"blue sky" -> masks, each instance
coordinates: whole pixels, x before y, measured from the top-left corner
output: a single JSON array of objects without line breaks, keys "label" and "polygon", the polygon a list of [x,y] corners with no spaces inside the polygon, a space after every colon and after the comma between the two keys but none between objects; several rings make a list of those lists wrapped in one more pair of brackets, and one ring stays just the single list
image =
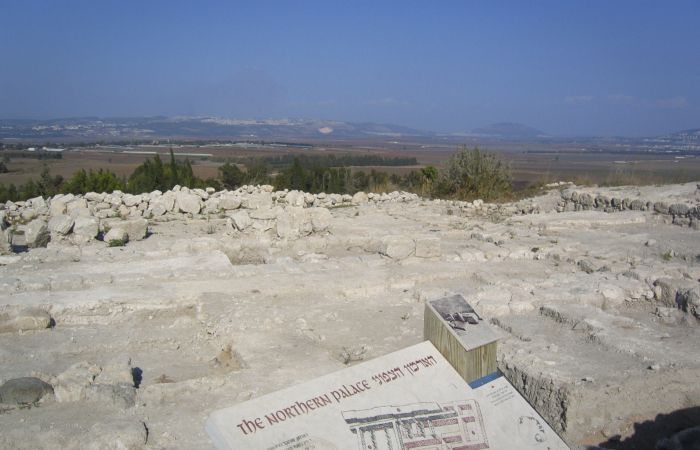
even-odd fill
[{"label": "blue sky", "polygon": [[555,135],[585,135],[648,136],[700,127],[700,1],[445,1],[441,2],[189,1],[0,1],[0,118],[55,118],[84,116],[209,115],[236,118],[317,118],[341,121],[391,123],[440,132],[463,132],[495,122],[518,122]]}]

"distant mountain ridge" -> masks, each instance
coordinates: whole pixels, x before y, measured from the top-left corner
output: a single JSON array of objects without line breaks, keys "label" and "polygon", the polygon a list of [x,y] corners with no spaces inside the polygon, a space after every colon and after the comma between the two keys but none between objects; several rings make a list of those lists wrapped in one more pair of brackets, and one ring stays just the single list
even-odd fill
[{"label": "distant mountain ridge", "polygon": [[497,123],[474,129],[471,132],[471,134],[490,136],[497,136],[505,138],[532,138],[546,136],[548,135],[542,131],[517,123]]}]

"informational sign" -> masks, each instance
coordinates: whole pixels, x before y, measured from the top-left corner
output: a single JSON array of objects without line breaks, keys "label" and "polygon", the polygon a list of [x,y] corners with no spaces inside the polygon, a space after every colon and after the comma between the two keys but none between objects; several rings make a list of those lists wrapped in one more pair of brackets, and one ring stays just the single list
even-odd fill
[{"label": "informational sign", "polygon": [[503,377],[472,390],[429,341],[265,396],[212,413],[206,425],[207,431],[219,450],[427,450],[536,449],[549,450],[569,448]]}]

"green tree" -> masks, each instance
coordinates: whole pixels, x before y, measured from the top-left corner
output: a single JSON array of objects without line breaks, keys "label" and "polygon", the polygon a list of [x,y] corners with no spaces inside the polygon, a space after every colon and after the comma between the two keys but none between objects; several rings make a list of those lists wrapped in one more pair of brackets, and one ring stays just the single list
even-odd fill
[{"label": "green tree", "polygon": [[224,165],[219,167],[219,172],[221,172],[221,182],[224,188],[231,190],[234,190],[242,185],[244,176],[243,172],[239,169],[237,165],[226,162]]},{"label": "green tree", "polygon": [[169,189],[179,184],[179,177],[177,164],[175,160],[173,151],[171,146],[169,150],[170,152],[170,185]]},{"label": "green tree", "polygon": [[441,187],[441,193],[454,196],[458,198],[467,200],[480,198],[484,200],[489,201],[508,196],[512,193],[512,170],[510,164],[503,161],[500,152],[492,152],[488,150],[481,150],[476,146],[470,150],[466,145],[462,145],[458,150],[457,154],[450,157],[446,164]]}]

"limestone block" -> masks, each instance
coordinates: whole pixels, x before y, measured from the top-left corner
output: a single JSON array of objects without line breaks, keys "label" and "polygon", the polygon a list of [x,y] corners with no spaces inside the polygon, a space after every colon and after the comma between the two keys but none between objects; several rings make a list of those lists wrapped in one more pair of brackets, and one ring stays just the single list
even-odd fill
[{"label": "limestone block", "polygon": [[277,217],[277,232],[278,236],[284,239],[295,239],[309,235],[313,231],[313,227],[310,216],[304,208],[300,207],[287,206]]},{"label": "limestone block", "polygon": [[145,238],[148,232],[148,219],[139,218],[139,219],[116,221],[109,223],[109,229],[118,228],[125,230],[127,233],[130,241],[136,241],[141,240]]},{"label": "limestone block", "polygon": [[70,212],[70,216],[74,218],[81,217],[81,216],[86,217],[92,216],[93,214],[93,209],[90,207],[86,208],[77,208]]},{"label": "limestone block", "polygon": [[691,206],[686,204],[674,204],[669,207],[669,213],[675,216],[683,216],[687,215],[691,208]]},{"label": "limestone block", "polygon": [[700,284],[690,289],[677,295],[677,301],[680,306],[686,311],[691,312],[697,316],[700,311]]},{"label": "limestone block", "polygon": [[34,219],[38,217],[38,212],[34,209],[28,208],[30,209],[24,209],[21,213],[20,217],[24,220],[22,221],[29,221]]},{"label": "limestone block", "polygon": [[88,200],[88,201],[97,202],[103,202],[106,196],[106,194],[102,193],[89,192],[84,195],[84,198]]},{"label": "limestone block", "polygon": [[599,286],[599,293],[604,297],[603,308],[606,309],[613,308],[623,303],[625,298],[625,293],[623,289],[618,286],[604,283]]},{"label": "limestone block", "polygon": [[164,215],[167,211],[166,206],[163,204],[156,204],[151,210],[151,214],[156,217]]},{"label": "limestone block", "polygon": [[351,199],[351,203],[357,205],[366,203],[370,200],[369,199],[366,193],[365,193],[361,191],[354,194]]},{"label": "limestone block", "polygon": [[441,255],[440,241],[439,237],[429,236],[427,237],[420,237],[416,238],[415,243],[415,256],[424,258],[428,258],[437,257]]},{"label": "limestone block", "polygon": [[379,249],[379,253],[395,260],[402,260],[414,253],[416,246],[414,240],[407,236],[399,235],[388,235],[390,236],[385,236],[380,239]]},{"label": "limestone block", "polygon": [[170,212],[173,211],[175,207],[176,195],[175,193],[169,191],[155,201],[155,205],[161,204],[166,207],[166,211]]},{"label": "limestone block", "polygon": [[46,223],[43,219],[35,219],[26,226],[25,233],[26,243],[29,248],[34,248],[45,247],[48,243],[50,239],[50,235],[48,227]]},{"label": "limestone block", "polygon": [[0,386],[0,403],[12,405],[13,404],[30,405],[35,403],[48,395],[53,395],[54,390],[51,385],[35,377],[22,377],[8,380]]},{"label": "limestone block", "polygon": [[295,190],[287,193],[284,198],[287,204],[291,206],[303,206],[305,202],[304,193]]},{"label": "limestone block", "polygon": [[136,394],[136,389],[127,383],[109,384],[98,384],[96,379],[96,383],[86,387],[86,400],[104,405],[113,405],[123,409],[129,408],[135,406]]},{"label": "limestone block", "polygon": [[319,233],[327,232],[331,230],[332,222],[332,216],[329,210],[325,208],[313,207],[306,210],[311,218],[311,222],[314,232]]},{"label": "limestone block", "polygon": [[99,219],[93,217],[89,217],[82,216],[75,218],[75,223],[73,228],[73,232],[77,235],[92,238],[96,237],[99,231]]},{"label": "limestone block", "polygon": [[143,422],[135,420],[112,420],[107,423],[97,423],[92,426],[88,434],[89,438],[81,448],[85,450],[141,450],[145,445],[148,435],[147,431]]},{"label": "limestone block", "polygon": [[122,199],[123,204],[128,207],[135,206],[142,202],[143,200],[142,196],[140,195],[132,195],[126,194]]},{"label": "limestone block", "polygon": [[95,213],[95,217],[99,219],[105,219],[119,216],[119,214],[116,210],[110,209],[102,209],[104,210],[100,210]]},{"label": "limestone block", "polygon": [[128,242],[129,238],[127,231],[121,228],[112,228],[105,234],[103,240],[108,243],[112,241],[121,241],[125,243]]},{"label": "limestone block", "polygon": [[94,381],[95,384],[107,384],[126,383],[131,386],[134,386],[134,382],[131,363],[131,358],[124,356],[116,357],[102,367],[101,373],[97,375]]},{"label": "limestone block", "polygon": [[15,318],[14,323],[17,330],[33,330],[44,329],[50,327],[52,323],[52,318],[47,312],[39,308],[33,307],[28,307],[21,310]]},{"label": "limestone block", "polygon": [[272,198],[271,193],[263,192],[255,195],[251,195],[244,200],[244,206],[249,209],[258,209],[268,207],[272,207]]},{"label": "limestone block", "polygon": [[80,401],[85,399],[87,387],[93,383],[94,379],[101,371],[100,366],[92,365],[84,361],[73,365],[67,370],[56,377],[56,383],[54,386],[54,392],[56,401],[61,402]]},{"label": "limestone block", "polygon": [[88,204],[86,200],[84,199],[76,199],[66,204],[66,212],[69,214],[74,210],[78,208],[87,208]]},{"label": "limestone block", "polygon": [[219,203],[218,207],[225,210],[233,210],[238,209],[241,205],[241,198],[237,196],[230,195],[226,195],[219,198]]},{"label": "limestone block", "polygon": [[93,210],[96,211],[106,210],[111,208],[111,206],[109,203],[105,202],[99,202],[93,206]]},{"label": "limestone block", "polygon": [[679,300],[682,304],[689,293],[688,292],[697,286],[697,282],[683,278],[659,278],[654,283],[654,290],[658,301],[667,307],[674,307],[683,306],[678,303]]},{"label": "limestone block", "polygon": [[242,231],[251,226],[253,222],[247,211],[243,210],[235,212],[231,214],[231,218],[234,226],[239,230]]},{"label": "limestone block", "polygon": [[177,195],[177,203],[180,211],[187,213],[195,214],[199,213],[202,207],[202,199],[198,195],[182,192]]},{"label": "limestone block", "polygon": [[211,211],[215,211],[219,209],[220,199],[218,198],[212,197],[207,200],[204,203],[206,209]]},{"label": "limestone block", "polygon": [[47,205],[43,197],[39,196],[26,201],[31,205],[31,207],[37,210],[41,208],[47,207]]},{"label": "limestone block", "polygon": [[51,215],[58,215],[63,214],[66,212],[67,208],[65,203],[61,201],[57,200],[53,200],[50,205],[50,206],[49,210]]},{"label": "limestone block", "polygon": [[199,196],[202,200],[208,200],[209,198],[209,194],[204,190],[197,188],[196,188],[192,190],[192,193]]},{"label": "limestone block", "polygon": [[605,268],[607,268],[607,261],[590,258],[579,260],[578,265],[581,270],[589,274],[600,271],[608,271],[610,270]]},{"label": "limestone block", "polygon": [[106,196],[104,200],[106,202],[116,207],[122,205],[122,196],[120,195],[116,195],[113,191],[113,193]]}]

